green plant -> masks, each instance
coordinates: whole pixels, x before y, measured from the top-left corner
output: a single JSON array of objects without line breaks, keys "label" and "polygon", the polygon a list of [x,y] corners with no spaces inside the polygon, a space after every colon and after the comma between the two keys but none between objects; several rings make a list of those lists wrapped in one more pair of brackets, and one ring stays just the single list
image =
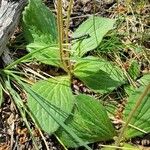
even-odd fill
[{"label": "green plant", "polygon": [[[28,113],[28,107],[31,113],[31,117],[41,129],[50,134],[54,134],[68,147],[73,147],[84,146],[88,149],[90,149],[87,144],[98,141],[103,141],[112,140],[115,135],[116,137],[116,132],[107,114],[105,107],[93,97],[84,94],[74,95],[71,86],[73,78],[77,78],[83,82],[92,92],[103,94],[109,93],[126,83],[126,79],[122,70],[114,63],[99,57],[89,56],[88,53],[100,46],[102,40],[106,33],[113,29],[116,20],[100,17],[92,16],[80,25],[72,35],[73,39],[72,43],[68,43],[68,35],[64,35],[64,30],[68,31],[68,27],[72,4],[70,0],[66,24],[67,24],[66,30],[63,25],[62,5],[60,0],[58,1],[57,10],[57,24],[55,17],[49,9],[39,0],[29,0],[29,3],[23,14],[23,29],[25,37],[28,42],[27,49],[30,53],[17,60],[2,70],[1,69],[0,73],[5,79],[7,84],[4,88],[8,91],[15,101],[19,110]],[[135,110],[136,116],[130,115],[130,118],[126,117],[137,102],[132,100],[132,94],[135,94],[138,98],[140,89],[133,89],[134,93],[129,93],[129,101],[124,111],[124,117],[123,121],[126,122],[125,126],[126,132],[124,129],[122,134],[121,132],[116,145],[118,147],[123,136],[127,139],[142,134],[139,124],[139,119],[147,119],[147,115],[149,111],[149,95],[145,94]],[[16,71],[13,70],[15,65],[33,60],[48,65],[57,67],[64,70],[64,75],[48,78],[44,77],[39,74],[38,76],[41,80],[31,85],[25,81],[28,81],[24,78],[25,74],[21,74],[16,68]],[[16,85],[25,90],[27,94],[27,106],[22,103],[20,104],[21,100],[17,92],[14,92],[12,85]],[[138,113],[144,105],[148,111],[146,112],[146,116],[144,116],[144,109],[142,112],[143,116],[139,116],[138,121],[137,120]],[[134,75],[131,68],[130,72],[134,79],[137,77],[139,73],[135,63],[134,67],[136,71]],[[149,130],[148,124],[144,123],[144,130],[147,134]],[[0,101],[2,98],[2,87],[0,84]],[[30,131],[30,129],[26,120],[25,121]],[[69,49],[69,44],[71,44],[71,48]],[[144,89],[145,85],[140,88]],[[25,118],[24,113],[21,114]],[[133,124],[137,122],[138,124]]]},{"label": "green plant", "polygon": [[[121,70],[117,67],[113,68],[111,63],[105,60],[93,57],[86,57],[82,58],[78,53],[79,49],[81,50],[82,55],[89,51],[94,49],[98,46],[94,39],[95,39],[94,28],[92,27],[87,34],[89,33],[90,39],[83,39],[79,42],[81,47],[87,44],[91,40],[92,40],[91,44],[94,45],[84,52],[83,48],[77,48],[78,42],[80,40],[75,40],[71,50],[67,49],[63,44],[64,40],[63,29],[62,13],[60,9],[61,7],[61,1],[57,6],[58,12],[57,17],[58,35],[57,39],[57,29],[55,23],[54,23],[53,30],[55,31],[56,35],[47,34],[48,38],[53,37],[54,40],[48,41],[50,43],[46,44],[45,38],[42,39],[43,32],[46,33],[48,32],[43,30],[50,26],[48,22],[42,21],[46,23],[45,28],[39,25],[41,21],[42,16],[46,13],[50,15],[52,19],[48,21],[52,24],[52,21],[54,21],[54,17],[49,10],[46,12],[40,11],[41,13],[39,18],[36,18],[36,23],[31,24],[30,20],[30,16],[36,16],[35,13],[39,12],[39,8],[46,7],[39,1],[35,4],[34,0],[30,2],[24,13],[24,18],[23,16],[25,30],[25,34],[30,43],[27,47],[30,52],[34,52],[36,47],[36,50],[41,49],[41,46],[49,48],[43,49],[42,52],[40,50],[40,54],[31,55],[41,62],[59,67],[60,67],[66,71],[67,75],[63,76],[56,77],[37,82],[32,86],[32,90],[37,93],[41,93],[40,95],[47,100],[44,109],[32,96],[29,96],[28,101],[28,106],[36,118],[42,129],[49,133],[54,133],[60,126],[57,121],[61,121],[64,122],[70,115],[74,116],[74,112],[72,115],[72,111],[75,109],[77,101],[72,93],[71,87],[72,77],[74,76],[80,78],[88,85],[91,90],[105,93],[112,90],[125,82]],[[101,32],[100,36],[99,43],[101,42],[103,36],[113,27],[114,21],[109,19],[102,18],[96,17],[95,20],[96,30],[96,34]],[[115,131],[113,128],[109,119],[107,119],[100,127],[108,132],[108,135],[103,134],[99,129],[99,136],[94,140],[91,141],[99,140],[106,140],[108,136],[110,140],[115,135]],[[85,34],[86,30],[91,26],[93,22],[93,18],[90,18],[77,29],[73,36],[75,39]],[[93,78],[93,73],[98,79],[98,75],[102,76],[97,83],[96,87],[93,87],[89,84],[91,79]],[[104,30],[99,30],[99,26],[104,27],[110,21],[111,24]],[[105,114],[99,118],[99,123],[103,119],[109,118],[106,113]],[[57,50],[57,54],[51,60],[51,54],[48,52],[50,51],[55,53]],[[106,81],[104,80],[110,80],[114,84],[105,85]],[[85,115],[83,111],[80,117],[82,122],[86,122],[86,120],[81,118]],[[98,87],[103,79],[105,83],[102,84],[107,87]],[[55,50],[48,47],[48,44],[55,45]],[[49,109],[51,116],[46,112],[45,108]],[[34,36],[38,38],[33,41],[33,42],[29,40],[34,38]],[[109,68],[106,74],[105,64]],[[33,31],[32,32],[32,28],[36,28],[38,32]],[[84,63],[89,63],[86,69]],[[89,126],[89,132],[94,126]],[[99,108],[98,103],[93,104]],[[110,72],[111,76],[107,75],[108,71]],[[50,109],[50,103],[54,108]],[[75,63],[70,67],[72,61]],[[97,81],[92,80],[95,85]],[[47,118],[48,118],[46,122],[42,122]],[[76,134],[82,139],[81,135]],[[95,65],[98,65],[94,71]],[[85,143],[89,143],[90,141],[85,141]],[[36,33],[39,36],[35,36]],[[69,55],[71,57],[65,57]],[[42,117],[41,114],[45,114]],[[56,44],[58,40],[58,45]],[[106,76],[103,75],[104,72]],[[103,110],[105,113],[105,108]],[[37,112],[40,110],[39,114]],[[117,74],[118,80],[116,77]],[[71,118],[74,120],[74,117]],[[41,58],[41,54],[43,57]],[[57,60],[57,64],[55,63]],[[55,117],[55,121],[53,117]],[[78,122],[74,124],[78,124]],[[90,133],[92,137],[92,133]],[[81,35],[78,34],[81,33]],[[84,131],[84,125],[83,128]]]}]

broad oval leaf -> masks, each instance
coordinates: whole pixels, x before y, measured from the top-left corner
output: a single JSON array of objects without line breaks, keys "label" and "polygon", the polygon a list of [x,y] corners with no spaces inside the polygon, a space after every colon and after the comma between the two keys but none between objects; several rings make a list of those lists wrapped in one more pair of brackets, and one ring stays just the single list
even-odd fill
[{"label": "broad oval leaf", "polygon": [[32,90],[38,94],[39,96],[38,100],[33,98],[33,96],[29,95],[28,100],[28,105],[32,113],[36,119],[43,130],[51,134],[57,130],[59,126],[59,122],[64,122],[71,112],[74,104],[74,99],[70,86],[70,82],[69,77],[63,76],[65,77],[61,77],[51,78],[47,80],[43,80],[36,83],[32,86]]},{"label": "broad oval leaf", "polygon": [[[125,133],[125,137],[128,139],[138,136],[140,136],[146,133],[149,133],[150,131],[150,116],[149,118],[150,110],[150,91],[149,94],[145,96],[142,102],[139,106],[135,113],[130,122],[130,124],[127,129]],[[129,92],[129,88],[128,90],[128,93],[129,95],[127,103],[125,109],[123,113],[124,118],[124,121],[126,121],[130,113],[134,108],[136,103],[140,96],[144,91],[145,90],[145,86],[142,85],[140,88],[136,89],[131,88]],[[150,83],[150,75],[149,77],[149,82],[147,82],[147,84]]]},{"label": "broad oval leaf", "polygon": [[[66,121],[66,125],[83,141],[87,144],[89,143],[93,143],[93,142],[113,139],[113,136],[115,136],[115,130],[107,115],[105,108],[97,101],[92,97],[85,95],[81,94],[77,96],[76,97],[76,105],[75,107],[73,116],[70,116]],[[75,147],[82,146],[72,138],[72,136],[67,133],[61,128],[56,132],[57,135],[64,144],[68,147]]]},{"label": "broad oval leaf", "polygon": [[94,57],[87,57],[80,60],[75,64],[74,71],[74,75],[80,79],[82,81],[92,90],[96,92],[104,93],[109,92],[113,90],[124,83],[125,81],[125,79],[122,70],[118,67],[111,63],[103,59],[101,59]]},{"label": "broad oval leaf", "polygon": [[29,43],[32,43],[36,41],[36,42],[40,42],[41,41],[45,43],[50,44],[56,43],[57,39],[57,30],[56,21],[54,16],[52,12],[43,4],[41,0],[29,0],[29,2],[23,13],[23,28],[25,32],[25,36]]},{"label": "broad oval leaf", "polygon": [[49,48],[46,44],[42,43],[32,43],[28,45],[27,48],[32,54],[33,51],[32,57],[29,59],[33,58],[37,58],[35,59],[45,64],[51,65],[54,66],[63,68],[63,67],[60,60],[60,55],[59,51],[57,47],[53,47],[49,46]]},{"label": "broad oval leaf", "polygon": [[[57,31],[56,20],[54,16],[50,10],[43,4],[41,0],[29,0],[29,3],[25,9],[23,13],[23,28],[26,39],[28,41],[29,45],[27,45],[27,51],[28,49],[31,53],[32,52],[36,50],[43,49],[43,51],[38,51],[37,53],[33,54],[33,57],[37,59],[37,60],[50,65],[59,66],[60,68],[60,59],[58,50],[50,48],[47,48],[58,43],[57,42]],[[46,49],[46,50],[44,49],[45,47]]]},{"label": "broad oval leaf", "polygon": [[93,50],[98,47],[103,38],[109,30],[113,29],[113,26],[115,22],[115,20],[111,19],[105,18],[94,16],[91,17],[81,24],[73,34],[73,38],[78,40],[75,40],[73,41],[72,50],[75,51],[74,55],[78,56],[82,56],[89,51]]}]

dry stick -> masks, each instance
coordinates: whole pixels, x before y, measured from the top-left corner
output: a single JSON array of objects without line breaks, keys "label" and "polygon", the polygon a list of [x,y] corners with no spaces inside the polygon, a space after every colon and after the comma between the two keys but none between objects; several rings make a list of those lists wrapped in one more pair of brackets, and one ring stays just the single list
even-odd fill
[{"label": "dry stick", "polygon": [[150,82],[146,87],[144,91],[139,98],[136,103],[134,109],[130,112],[129,117],[128,117],[126,122],[123,127],[119,135],[119,136],[116,141],[115,146],[119,146],[123,136],[124,136],[124,133],[127,127],[133,116],[137,109],[140,105],[145,96],[149,93],[150,89]]},{"label": "dry stick", "polygon": [[68,71],[66,64],[64,60],[64,55],[63,44],[64,40],[63,25],[63,21],[62,6],[62,1],[60,0],[58,0],[57,5],[57,20],[58,34],[58,41],[59,39],[58,43],[59,45],[60,55],[61,63],[63,64],[64,68],[64,69],[67,73]]},{"label": "dry stick", "polygon": [[50,150],[45,138],[41,130],[40,131],[40,127],[39,127],[31,113],[25,108],[25,110],[31,118],[38,130],[42,138],[47,150]]}]

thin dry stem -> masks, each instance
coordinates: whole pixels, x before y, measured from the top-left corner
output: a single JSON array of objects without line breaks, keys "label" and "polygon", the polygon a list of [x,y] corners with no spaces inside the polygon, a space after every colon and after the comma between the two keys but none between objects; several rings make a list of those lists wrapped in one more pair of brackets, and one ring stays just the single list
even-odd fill
[{"label": "thin dry stem", "polygon": [[46,147],[46,150],[50,150],[45,138],[41,130],[35,120],[31,113],[25,108],[27,107],[24,108],[25,110],[31,118],[34,123],[42,138]]},{"label": "thin dry stem", "polygon": [[126,70],[123,66],[121,59],[115,54],[116,60],[115,60],[117,64],[121,67],[124,72],[124,74],[127,78],[129,82],[133,87],[137,88],[137,87],[133,80],[130,76]]}]

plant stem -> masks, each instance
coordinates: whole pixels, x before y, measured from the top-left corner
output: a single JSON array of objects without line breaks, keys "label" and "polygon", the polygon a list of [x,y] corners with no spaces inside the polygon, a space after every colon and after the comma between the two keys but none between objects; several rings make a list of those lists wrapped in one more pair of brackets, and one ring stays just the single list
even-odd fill
[{"label": "plant stem", "polygon": [[59,45],[60,55],[61,63],[63,64],[64,68],[65,71],[68,72],[67,66],[64,60],[64,56],[65,58],[64,53],[63,47],[64,37],[63,25],[63,21],[62,6],[62,0],[58,0],[57,5],[57,20],[58,34],[58,41],[59,39],[58,43]]},{"label": "plant stem", "polygon": [[[66,25],[66,38],[65,36],[66,40],[65,43],[66,41],[65,45],[66,43],[66,49],[69,49],[69,42],[68,35],[70,20],[71,12],[73,5],[73,0],[70,0],[67,12]],[[68,72],[71,76],[71,63],[69,59],[67,61],[68,68]],[[66,57],[69,58],[70,57],[70,53],[68,50],[66,53]]]},{"label": "plant stem", "polygon": [[73,0],[70,0],[67,12],[66,26],[66,41],[67,47],[69,42],[68,35],[69,28],[70,18],[71,12],[73,5]]},{"label": "plant stem", "polygon": [[140,105],[145,96],[149,93],[150,89],[150,82],[146,87],[144,91],[140,96],[135,105],[135,106],[131,112],[130,111],[129,117],[128,117],[126,122],[122,128],[122,129],[116,141],[115,146],[119,146],[121,141],[122,141],[123,135],[124,137],[124,132],[125,132],[127,127],[133,116],[137,109]]}]

